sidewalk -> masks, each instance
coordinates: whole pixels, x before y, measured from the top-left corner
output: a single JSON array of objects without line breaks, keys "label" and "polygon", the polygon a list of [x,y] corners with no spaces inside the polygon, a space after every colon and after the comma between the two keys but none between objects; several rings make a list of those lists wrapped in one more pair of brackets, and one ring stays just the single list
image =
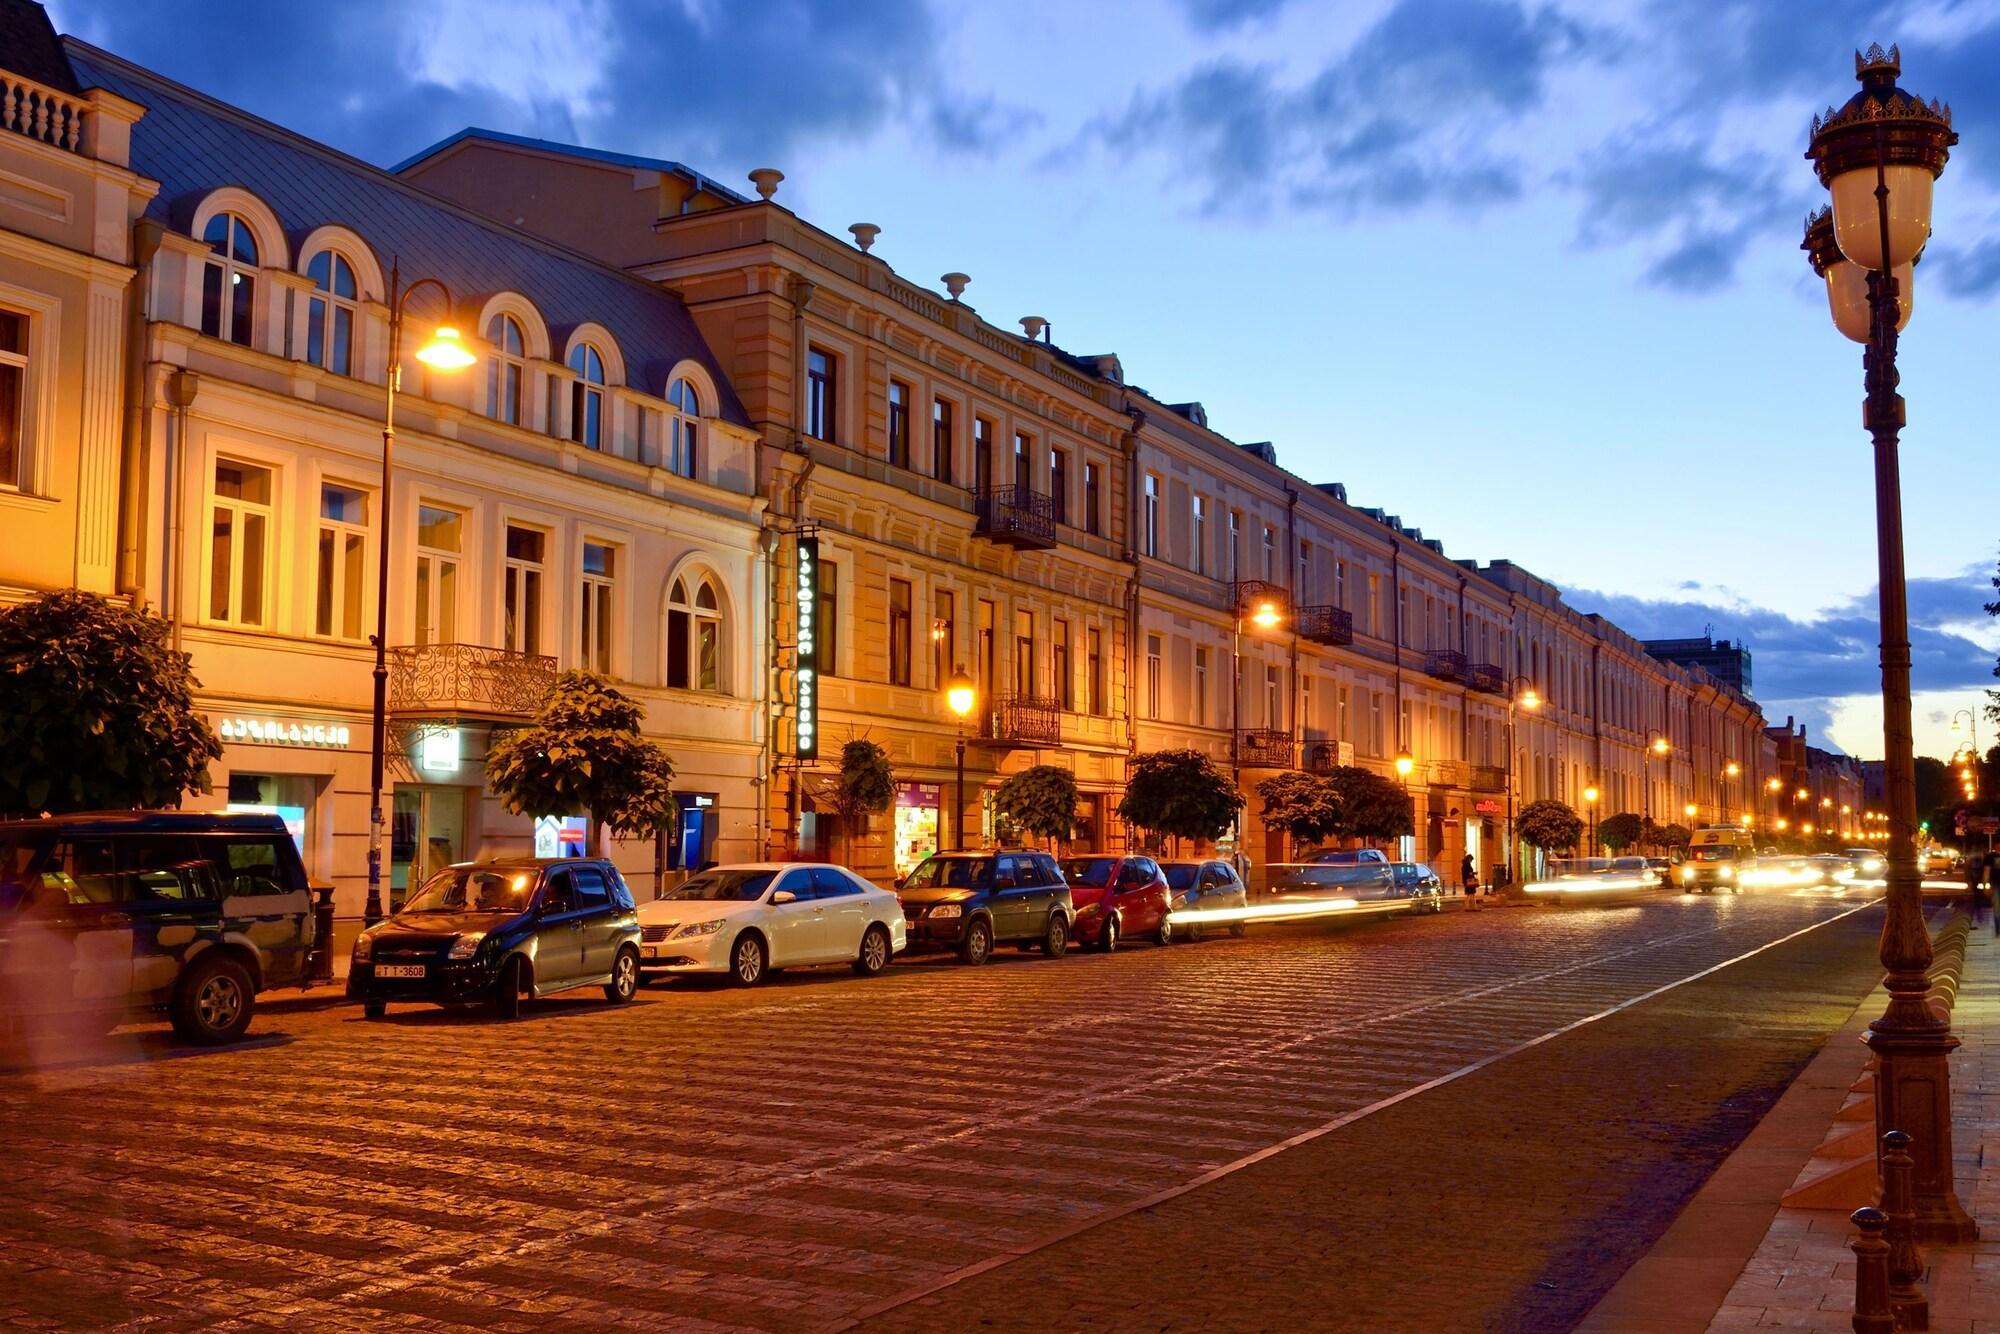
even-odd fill
[{"label": "sidewalk", "polygon": [[[1850,1334],[1854,1293],[1851,1210],[1783,1207],[1780,1197],[1827,1166],[1813,1151],[1857,1127],[1852,1112],[1872,1095],[1852,1092],[1868,1059],[1859,1037],[1886,1002],[1878,987],[1646,1254],[1577,1328],[1601,1334],[1622,1331],[1667,1334],[1776,1328]],[[1927,1247],[1923,1286],[1930,1298],[1930,1329],[1941,1334],[2000,1334],[2000,939],[1979,930],[1967,938],[1966,962],[1951,1021],[1963,1045],[1952,1059],[1956,1188],[1961,1202],[1980,1224],[1980,1241]]]}]

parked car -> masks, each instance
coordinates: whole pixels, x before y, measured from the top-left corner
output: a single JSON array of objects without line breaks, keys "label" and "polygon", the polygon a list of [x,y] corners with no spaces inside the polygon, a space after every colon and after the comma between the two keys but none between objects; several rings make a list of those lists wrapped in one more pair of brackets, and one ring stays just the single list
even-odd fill
[{"label": "parked car", "polygon": [[632,893],[610,861],[590,858],[513,858],[453,865],[425,880],[394,916],[364,931],[355,941],[346,994],[361,1001],[367,1018],[381,1018],[392,1000],[454,1005],[490,1001],[503,1018],[517,1018],[524,1000],[597,985],[613,1004],[631,1000],[640,978],[639,925]]},{"label": "parked car", "polygon": [[1365,848],[1356,850],[1333,850],[1318,852],[1304,859],[1312,864],[1342,866],[1373,864],[1387,864],[1389,860],[1384,852],[1378,849]]},{"label": "parked car", "polygon": [[1427,864],[1411,862],[1395,862],[1389,864],[1396,897],[1412,899],[1412,908],[1419,911],[1441,912],[1444,892],[1442,881]]},{"label": "parked car", "polygon": [[311,896],[297,847],[276,815],[162,812],[86,814],[0,823],[0,1018],[111,1028],[132,1012],[166,1012],[180,1037],[206,1046],[239,1039],[251,1023],[258,991],[302,982],[313,935]]},{"label": "parked car", "polygon": [[[1173,860],[1159,863],[1172,893],[1171,909],[1174,913],[1248,907],[1247,890],[1234,868],[1227,861]],[[1204,923],[1190,922],[1174,927],[1178,937],[1193,941],[1204,935]],[[1246,933],[1245,922],[1237,921],[1227,924],[1231,934],[1240,937]]]},{"label": "parked car", "polygon": [[975,965],[987,962],[996,943],[1039,945],[1049,957],[1060,957],[1068,947],[1075,913],[1071,890],[1053,857],[1040,851],[994,851],[937,853],[925,859],[899,884],[898,892],[912,950],[927,947],[955,950],[963,962]]},{"label": "parked car", "polygon": [[1062,871],[1070,886],[1075,908],[1074,931],[1078,943],[1110,952],[1124,939],[1145,937],[1162,946],[1171,942],[1173,931],[1171,919],[1172,892],[1158,862],[1143,855],[1089,855],[1069,858],[1062,863]]},{"label": "parked car", "polygon": [[839,866],[791,863],[758,863],[713,867],[699,873],[662,898],[640,905],[638,915],[642,936],[640,967],[647,973],[674,974],[727,973],[737,985],[756,985],[776,968],[847,963],[861,976],[877,976],[906,945],[906,919],[897,898]]}]

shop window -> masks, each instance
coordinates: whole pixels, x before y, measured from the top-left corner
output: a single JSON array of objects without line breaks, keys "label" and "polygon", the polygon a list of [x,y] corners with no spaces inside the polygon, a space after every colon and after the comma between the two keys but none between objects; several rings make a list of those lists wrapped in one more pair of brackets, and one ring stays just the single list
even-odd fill
[{"label": "shop window", "polygon": [[315,634],[325,637],[356,640],[363,638],[363,597],[366,586],[367,494],[359,489],[323,482],[317,543]]},{"label": "shop window", "polygon": [[217,213],[206,225],[202,239],[209,244],[212,253],[203,266],[201,332],[248,347],[252,340],[255,283],[259,262],[255,237],[245,220],[232,213]]},{"label": "shop window", "polygon": [[316,254],[307,266],[307,276],[313,281],[315,290],[308,307],[306,361],[340,375],[351,376],[353,335],[358,315],[356,278],[348,261],[336,252],[328,250]]},{"label": "shop window", "polygon": [[462,548],[463,515],[457,511],[425,505],[419,506],[414,598],[415,606],[414,643],[419,645],[456,643],[457,578]]},{"label": "shop window", "polygon": [[269,624],[268,571],[271,549],[273,481],[272,470],[228,459],[218,459],[214,467],[209,532],[209,612],[211,621],[247,626],[263,626]]}]

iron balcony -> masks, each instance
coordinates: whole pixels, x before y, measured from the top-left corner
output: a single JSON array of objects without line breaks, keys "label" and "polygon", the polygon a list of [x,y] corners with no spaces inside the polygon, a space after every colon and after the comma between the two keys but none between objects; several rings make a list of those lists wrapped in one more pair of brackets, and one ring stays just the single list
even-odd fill
[{"label": "iron balcony", "polygon": [[1035,491],[1024,485],[1015,484],[987,488],[976,493],[976,535],[1020,549],[1047,549],[1056,546],[1056,519],[1052,497]]}]

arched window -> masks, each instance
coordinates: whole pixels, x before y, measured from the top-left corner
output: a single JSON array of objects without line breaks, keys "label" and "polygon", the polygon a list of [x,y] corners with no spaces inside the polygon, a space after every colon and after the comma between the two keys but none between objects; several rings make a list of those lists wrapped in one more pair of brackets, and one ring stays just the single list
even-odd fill
[{"label": "arched window", "polygon": [[325,250],[314,256],[306,270],[316,287],[309,304],[306,361],[341,375],[352,375],[352,341],[357,312],[357,287],[353,269],[347,260],[334,251]]},{"label": "arched window", "polygon": [[572,388],[571,430],[573,439],[595,449],[600,446],[601,421],[603,407],[604,363],[596,348],[588,343],[579,343],[571,353],[568,364],[578,377]]},{"label": "arched window", "polygon": [[666,463],[670,471],[689,478],[697,477],[697,448],[701,407],[697,388],[687,378],[678,378],[671,385],[668,396],[671,417],[669,453]]},{"label": "arched window", "polygon": [[201,332],[246,346],[252,342],[252,319],[256,273],[259,263],[255,238],[248,224],[239,215],[224,212],[212,216],[204,230],[203,240],[211,246],[212,256],[204,263]]},{"label": "arched window", "polygon": [[676,578],[669,593],[666,685],[670,687],[716,692],[722,691],[722,621],[720,601],[712,579],[698,575],[691,600],[686,578]]},{"label": "arched window", "polygon": [[485,335],[492,348],[489,362],[487,415],[498,421],[519,425],[523,418],[523,387],[526,379],[525,340],[520,324],[511,316],[497,313],[488,322]]}]

